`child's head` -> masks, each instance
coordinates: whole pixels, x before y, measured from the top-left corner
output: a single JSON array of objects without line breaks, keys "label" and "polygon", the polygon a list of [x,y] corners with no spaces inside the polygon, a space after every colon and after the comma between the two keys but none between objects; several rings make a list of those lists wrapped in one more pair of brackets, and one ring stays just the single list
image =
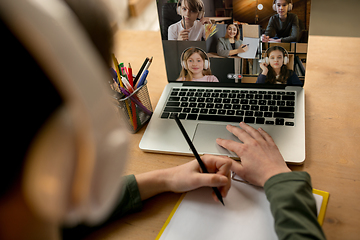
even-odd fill
[{"label": "child's head", "polygon": [[285,15],[290,11],[291,11],[293,7],[292,2],[292,0],[274,0],[273,3],[273,10],[277,12],[280,16]]},{"label": "child's head", "polygon": [[237,24],[229,24],[226,29],[225,38],[234,38],[235,40],[239,40],[240,38],[240,32],[239,28]]},{"label": "child's head", "polygon": [[195,47],[190,47],[184,51],[181,57],[181,61],[182,69],[180,75],[181,80],[190,81],[194,78],[197,78],[202,77],[206,75],[211,75],[210,64],[209,60],[206,54],[202,49]]},{"label": "child's head", "polygon": [[202,19],[200,18],[204,17],[205,12],[204,11],[204,5],[202,1],[203,0],[179,0],[177,7],[177,13],[186,19],[193,22],[197,19]]},{"label": "child's head", "polygon": [[[289,61],[288,55],[283,47],[278,46],[274,46],[269,48],[266,52],[266,57],[265,62],[267,63],[269,71],[268,70],[267,80],[269,83],[273,83],[280,82],[284,84],[287,82],[287,78],[289,77],[289,72],[287,66],[287,65]],[[276,72],[280,72],[280,75],[276,74]]]}]

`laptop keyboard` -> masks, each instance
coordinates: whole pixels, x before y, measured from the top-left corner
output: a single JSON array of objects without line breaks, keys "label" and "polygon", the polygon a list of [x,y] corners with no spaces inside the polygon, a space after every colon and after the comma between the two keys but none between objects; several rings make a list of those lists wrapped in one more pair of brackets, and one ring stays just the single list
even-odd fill
[{"label": "laptop keyboard", "polygon": [[240,90],[197,88],[173,88],[168,98],[160,118],[173,118],[173,114],[178,114],[179,119],[209,121],[232,122],[238,123],[242,121],[251,124],[281,125],[290,126],[294,126],[295,110],[295,102],[296,92],[292,91],[278,90]]}]

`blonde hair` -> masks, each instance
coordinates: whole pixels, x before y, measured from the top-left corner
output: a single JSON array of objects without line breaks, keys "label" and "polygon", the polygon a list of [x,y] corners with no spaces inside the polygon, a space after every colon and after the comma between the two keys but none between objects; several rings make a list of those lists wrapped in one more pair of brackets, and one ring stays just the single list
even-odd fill
[{"label": "blonde hair", "polygon": [[234,39],[239,40],[240,40],[240,30],[238,25],[233,23],[232,24],[228,24],[226,28],[225,38],[227,38],[228,40],[229,36],[227,30],[229,26],[233,25],[235,26],[237,30],[237,34],[235,35]]},{"label": "blonde hair", "polygon": [[[192,55],[195,53],[197,53],[200,55],[204,62],[207,58],[207,57],[203,51],[198,48],[194,47],[192,47],[188,49],[183,53],[183,56],[181,60],[182,62],[182,69],[180,73],[180,75],[178,79],[181,81],[192,81],[193,78],[192,73],[191,71],[187,70],[188,68],[187,61],[190,57]],[[203,69],[202,73],[204,76],[207,75],[212,75],[210,67],[206,68],[208,69]]]}]

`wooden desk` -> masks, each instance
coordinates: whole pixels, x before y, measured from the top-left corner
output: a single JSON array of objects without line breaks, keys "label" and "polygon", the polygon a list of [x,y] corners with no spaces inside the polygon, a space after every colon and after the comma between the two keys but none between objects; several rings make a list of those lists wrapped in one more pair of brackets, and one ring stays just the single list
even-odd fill
[{"label": "wooden desk", "polygon": [[[359,64],[360,52],[358,46],[360,46],[360,38],[352,38],[311,36],[309,42],[308,60],[305,86],[306,92],[306,160],[303,166],[291,166],[293,170],[308,171],[311,175],[314,188],[330,192],[330,197],[324,221],[323,228],[328,239],[359,239],[360,231],[360,120],[360,68]],[[130,240],[145,239],[154,240],[181,194],[165,193],[146,201],[142,212],[126,216],[92,235],[89,239],[125,239]],[[135,73],[139,68],[146,56],[154,56],[148,79],[148,85],[152,103],[154,108],[167,81],[162,49],[160,32],[136,32],[128,31],[117,37],[119,45],[115,52],[119,60],[125,62],[131,62]],[[143,172],[161,168],[167,168],[185,163],[193,158],[189,157],[161,154],[143,153],[138,146],[144,131],[143,129],[130,137],[131,146],[129,159],[126,174]]]}]

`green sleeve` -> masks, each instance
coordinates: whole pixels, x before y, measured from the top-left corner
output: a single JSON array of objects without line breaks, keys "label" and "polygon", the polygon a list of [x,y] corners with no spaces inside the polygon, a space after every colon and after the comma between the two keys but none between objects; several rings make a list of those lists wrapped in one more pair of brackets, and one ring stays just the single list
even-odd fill
[{"label": "green sleeve", "polygon": [[276,175],[269,179],[265,184],[264,189],[268,200],[270,204],[271,211],[275,221],[275,230],[279,239],[326,239],[321,227],[318,222],[317,217],[315,200],[312,191],[310,175],[305,172],[290,172]]},{"label": "green sleeve", "polygon": [[141,197],[139,192],[137,183],[134,175],[130,175],[123,177],[122,188],[118,197],[118,201],[112,212],[106,220],[94,226],[89,226],[84,224],[80,224],[76,226],[72,227],[63,227],[61,231],[62,233],[62,239],[66,240],[67,239],[81,239],[85,237],[91,233],[103,227],[107,224],[129,213],[140,211],[142,208],[142,204]]},{"label": "green sleeve", "polygon": [[111,218],[118,218],[126,214],[139,211],[142,209],[142,203],[140,194],[136,180],[134,175],[130,175],[123,177],[123,187],[119,196],[117,205],[116,206],[110,217]]}]

